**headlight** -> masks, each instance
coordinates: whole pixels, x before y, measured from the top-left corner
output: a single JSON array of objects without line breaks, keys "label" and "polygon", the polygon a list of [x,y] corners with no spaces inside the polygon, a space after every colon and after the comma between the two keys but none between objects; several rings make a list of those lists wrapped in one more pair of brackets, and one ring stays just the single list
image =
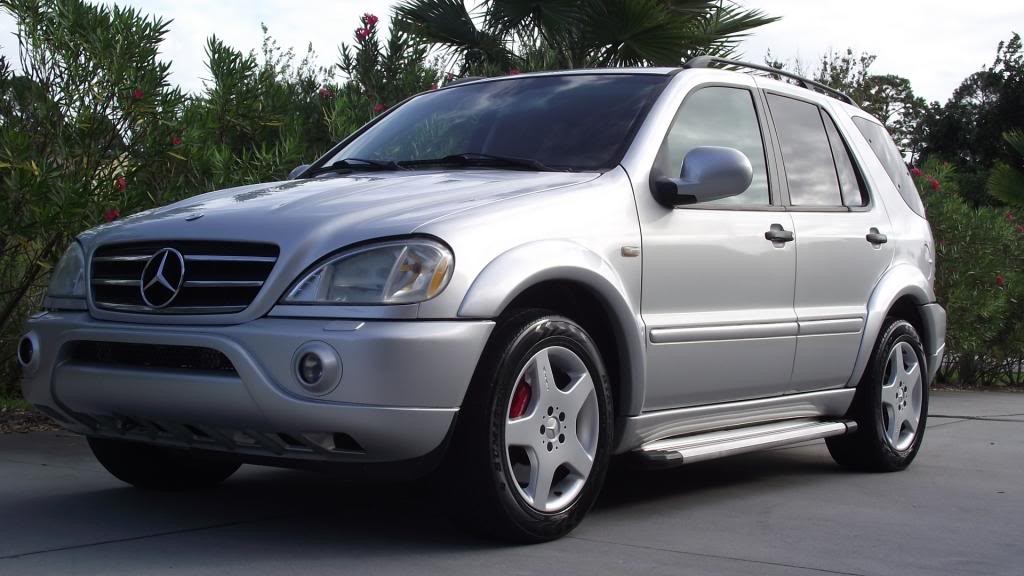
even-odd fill
[{"label": "headlight", "polygon": [[422,302],[434,297],[444,289],[451,277],[454,260],[451,250],[437,242],[425,239],[410,239],[371,245],[354,249],[332,257],[296,282],[282,300],[282,304],[402,304]]},{"label": "headlight", "polygon": [[53,270],[47,292],[47,298],[81,299],[86,297],[84,254],[77,240],[70,245]]}]

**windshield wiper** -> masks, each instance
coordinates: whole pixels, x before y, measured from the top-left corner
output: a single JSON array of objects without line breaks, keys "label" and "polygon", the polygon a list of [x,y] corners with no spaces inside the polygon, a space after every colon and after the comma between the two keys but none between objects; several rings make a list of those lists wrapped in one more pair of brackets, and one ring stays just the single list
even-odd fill
[{"label": "windshield wiper", "polygon": [[358,158],[346,158],[334,162],[311,171],[305,176],[310,177],[329,172],[380,171],[385,171],[406,170],[406,168],[394,161],[382,161]]},{"label": "windshield wiper", "polygon": [[507,156],[473,152],[454,154],[434,159],[399,161],[398,164],[403,167],[433,165],[492,166],[500,166],[524,168],[537,171],[565,171],[560,169],[554,168],[534,159],[511,156]]}]

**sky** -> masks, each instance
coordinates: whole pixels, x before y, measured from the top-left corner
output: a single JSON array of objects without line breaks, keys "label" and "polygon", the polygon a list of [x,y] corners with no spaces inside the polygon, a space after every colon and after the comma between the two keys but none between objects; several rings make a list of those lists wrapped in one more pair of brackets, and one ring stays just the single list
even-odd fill
[{"label": "sky", "polygon": [[[743,58],[762,64],[769,49],[774,59],[799,61],[810,70],[828,50],[843,51],[847,48],[878,55],[871,72],[895,74],[909,78],[916,93],[930,101],[945,102],[964,77],[992,62],[998,43],[1015,31],[1024,34],[1024,3],[1020,0],[862,0],[853,3],[848,0],[742,0],[742,4],[783,18],[778,22],[759,29],[740,46]],[[174,20],[161,51],[162,58],[172,62],[172,81],[191,91],[201,90],[206,72],[204,61],[205,39],[213,33],[230,45],[243,50],[258,49],[262,39],[260,26],[263,22],[283,47],[292,46],[301,54],[311,42],[321,65],[336,63],[338,45],[343,41],[352,43],[359,16],[368,11],[381,16],[384,27],[393,2],[384,0],[304,0],[300,11],[295,9],[298,0],[121,0],[120,4],[132,5],[147,13]],[[15,29],[12,18],[5,13],[0,15],[0,52],[17,63],[17,44],[12,34]]]}]

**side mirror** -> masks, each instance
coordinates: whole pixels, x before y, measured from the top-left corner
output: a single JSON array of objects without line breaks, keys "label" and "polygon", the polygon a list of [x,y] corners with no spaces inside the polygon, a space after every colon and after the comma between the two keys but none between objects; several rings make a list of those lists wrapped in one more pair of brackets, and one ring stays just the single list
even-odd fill
[{"label": "side mirror", "polygon": [[750,160],[741,152],[733,148],[708,146],[694,148],[685,156],[679,178],[658,178],[655,183],[654,193],[657,200],[667,206],[686,205],[716,200],[739,195],[746,191],[752,182],[753,172]]},{"label": "side mirror", "polygon": [[303,164],[296,167],[291,171],[289,172],[288,176],[288,180],[292,180],[295,179],[309,168],[311,166],[308,164]]}]

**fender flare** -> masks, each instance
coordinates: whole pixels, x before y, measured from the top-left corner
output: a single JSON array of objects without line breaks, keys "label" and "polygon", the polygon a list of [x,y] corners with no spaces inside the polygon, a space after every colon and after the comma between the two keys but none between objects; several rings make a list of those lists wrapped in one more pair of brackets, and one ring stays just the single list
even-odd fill
[{"label": "fender flare", "polygon": [[629,381],[620,382],[619,396],[623,404],[618,411],[620,416],[639,414],[643,405],[644,359],[644,339],[646,330],[638,311],[632,306],[625,286],[615,269],[601,256],[583,245],[567,240],[543,240],[522,245],[506,251],[487,264],[472,283],[461,304],[458,313],[459,317],[482,318],[494,318],[500,315],[514,299],[527,289],[541,282],[556,280],[575,282],[589,288],[605,307],[610,318],[619,350],[626,353],[623,360],[629,364],[624,372]]},{"label": "fender flare", "polygon": [[[896,301],[905,296],[910,296],[918,307],[935,301],[935,295],[930,283],[918,268],[910,265],[899,265],[887,271],[876,284],[868,302],[866,319],[859,353],[850,379],[846,387],[856,387],[865,371],[885,319]],[[927,348],[934,338],[933,334],[920,334]]]}]

